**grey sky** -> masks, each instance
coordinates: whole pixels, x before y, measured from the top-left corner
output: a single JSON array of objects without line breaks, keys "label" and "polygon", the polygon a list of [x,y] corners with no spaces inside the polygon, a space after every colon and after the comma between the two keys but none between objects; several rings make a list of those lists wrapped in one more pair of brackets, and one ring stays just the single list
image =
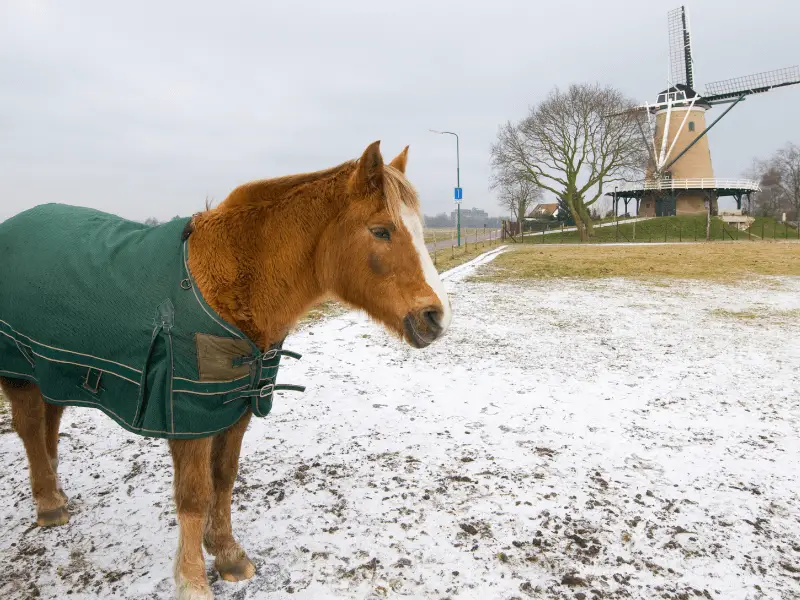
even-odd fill
[{"label": "grey sky", "polygon": [[[454,138],[430,134],[428,128],[455,130],[461,137],[461,166],[465,205],[500,212],[489,190],[489,149],[501,121],[518,119],[553,86],[585,81],[613,84],[637,100],[653,100],[666,81],[666,12],[673,4],[622,0],[557,2],[509,1],[419,1],[213,2],[4,0],[0,5],[0,220],[39,203],[56,201],[91,206],[136,219],[188,215],[200,208],[207,196],[219,202],[236,185],[253,179],[324,168],[357,156],[369,142],[380,138],[386,161],[410,143],[408,175],[418,189],[426,215],[451,210],[455,176]],[[762,0],[753,8],[737,10],[726,0],[689,1],[698,88],[706,82],[800,63],[796,25],[800,20],[800,2]],[[789,140],[800,142],[800,86],[747,99],[716,127],[710,138],[716,176],[739,176],[754,156],[766,155]]]}]

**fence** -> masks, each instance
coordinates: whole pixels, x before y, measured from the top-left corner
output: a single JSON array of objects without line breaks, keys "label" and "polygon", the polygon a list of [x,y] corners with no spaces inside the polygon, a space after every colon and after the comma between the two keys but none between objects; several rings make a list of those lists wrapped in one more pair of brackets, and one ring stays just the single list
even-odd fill
[{"label": "fence", "polygon": [[[587,240],[581,240],[575,228],[559,224],[556,228],[543,228],[539,231],[513,235],[504,229],[503,233],[508,241],[516,243],[540,243],[544,244],[573,243],[630,243],[685,242],[706,241],[706,217],[664,217],[660,218],[620,220],[604,223],[595,223],[592,236]],[[710,223],[709,241],[761,241],[800,240],[800,229],[796,223],[780,222],[767,218],[758,218],[744,230],[725,223],[721,219],[713,218]]]},{"label": "fence", "polygon": [[426,242],[435,266],[448,268],[465,260],[471,258],[470,254],[499,245],[502,240],[501,229],[485,227],[481,228],[463,228],[461,235],[461,246],[458,246],[456,229],[444,231],[433,229],[426,231]]}]

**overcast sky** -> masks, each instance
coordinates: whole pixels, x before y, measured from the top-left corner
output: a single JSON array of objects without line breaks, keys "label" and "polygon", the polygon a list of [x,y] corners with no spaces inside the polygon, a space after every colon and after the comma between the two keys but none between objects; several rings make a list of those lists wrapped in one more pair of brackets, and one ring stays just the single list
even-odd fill
[{"label": "overcast sky", "polygon": [[[638,101],[652,100],[665,85],[667,64],[666,3],[620,0],[555,2],[492,0],[321,1],[154,1],[2,0],[0,7],[0,220],[42,202],[62,202],[90,206],[139,220],[191,214],[202,207],[206,196],[220,202],[234,186],[249,180],[324,168],[358,156],[371,141],[380,139],[386,161],[410,144],[408,176],[418,189],[426,215],[451,210],[455,171],[455,139],[430,133],[429,128],[454,130],[461,135],[461,178],[465,204],[500,213],[489,190],[489,149],[500,123],[520,118],[553,87],[586,81],[615,85]],[[764,0],[740,10],[727,0],[689,1],[698,87],[707,82],[800,63],[800,1]],[[790,140],[800,143],[799,86],[749,98],[722,120],[709,137],[716,176],[739,177],[754,156],[765,155]]]}]

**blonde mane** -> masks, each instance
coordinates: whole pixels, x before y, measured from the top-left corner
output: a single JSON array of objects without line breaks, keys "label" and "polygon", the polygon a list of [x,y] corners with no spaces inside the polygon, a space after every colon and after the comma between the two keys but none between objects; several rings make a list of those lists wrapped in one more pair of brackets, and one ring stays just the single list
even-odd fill
[{"label": "blonde mane", "polygon": [[[358,160],[352,160],[328,169],[314,172],[297,174],[253,181],[241,185],[234,189],[219,207],[224,208],[263,206],[278,199],[287,192],[301,186],[318,182],[333,177],[349,174],[358,164]],[[403,204],[419,214],[420,208],[417,192],[402,172],[390,165],[384,165],[383,172],[384,197],[387,209],[393,222],[397,224],[401,222],[401,209]],[[207,202],[206,211],[210,208]]]},{"label": "blonde mane", "polygon": [[416,213],[419,213],[420,207],[417,192],[413,186],[399,170],[389,165],[384,165],[384,196],[387,204],[387,208],[393,221],[398,225],[401,221],[401,209],[403,205],[407,206]]}]

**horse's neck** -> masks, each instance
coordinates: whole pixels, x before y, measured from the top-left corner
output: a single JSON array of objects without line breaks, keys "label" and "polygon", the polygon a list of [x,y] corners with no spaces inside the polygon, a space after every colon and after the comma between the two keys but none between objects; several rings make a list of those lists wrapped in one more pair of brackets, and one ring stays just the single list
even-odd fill
[{"label": "horse's neck", "polygon": [[283,338],[297,321],[323,294],[316,279],[314,261],[316,243],[333,214],[333,202],[321,196],[309,198],[303,207],[304,215],[297,212],[297,202],[271,202],[269,206],[260,207],[253,205],[246,207],[232,203],[223,203],[217,208],[197,216],[189,245],[189,266],[201,292],[211,307],[226,320],[236,325],[260,346],[265,347]]}]

